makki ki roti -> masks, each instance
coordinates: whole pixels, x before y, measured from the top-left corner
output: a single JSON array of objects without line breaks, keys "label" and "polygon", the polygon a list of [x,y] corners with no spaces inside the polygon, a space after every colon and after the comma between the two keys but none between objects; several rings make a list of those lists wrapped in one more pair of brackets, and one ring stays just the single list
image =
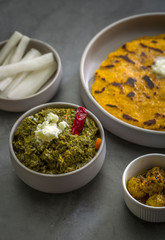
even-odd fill
[{"label": "makki ki roti", "polygon": [[165,130],[165,77],[160,77],[152,71],[152,66],[157,57],[165,57],[165,33],[160,35],[151,37],[143,37],[126,43],[115,51],[109,54],[106,60],[101,63],[100,68],[95,71],[95,80],[92,86],[92,94],[96,101],[108,112],[114,116],[128,123],[142,128],[154,130]]}]

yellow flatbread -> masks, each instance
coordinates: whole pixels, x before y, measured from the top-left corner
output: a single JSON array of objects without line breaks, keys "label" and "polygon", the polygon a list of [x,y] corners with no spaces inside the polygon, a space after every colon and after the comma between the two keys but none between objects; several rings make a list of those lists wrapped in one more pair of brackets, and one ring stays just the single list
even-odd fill
[{"label": "yellow flatbread", "polygon": [[112,115],[130,124],[143,128],[155,130],[165,130],[165,78],[160,78],[153,72],[152,67],[156,58],[159,57],[165,56],[165,33],[158,36],[148,37],[143,37],[133,41],[125,43],[122,47],[118,48],[115,52],[110,53],[105,61],[103,61],[99,69],[95,70],[95,80],[92,86],[92,95],[101,106]]}]

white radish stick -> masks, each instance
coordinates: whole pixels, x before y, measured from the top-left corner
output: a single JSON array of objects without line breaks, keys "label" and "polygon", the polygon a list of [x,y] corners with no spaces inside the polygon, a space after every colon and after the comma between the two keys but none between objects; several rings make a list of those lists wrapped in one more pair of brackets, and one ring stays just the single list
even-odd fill
[{"label": "white radish stick", "polygon": [[[28,44],[30,40],[30,38],[26,36],[23,36],[20,41],[14,52],[9,60],[5,62],[5,65],[10,63],[14,63],[20,61],[22,58],[24,54]],[[8,77],[6,78],[2,78],[4,79],[0,81],[0,91],[4,91],[11,82],[12,82],[13,78],[12,77]],[[6,59],[8,59],[7,57]],[[12,50],[11,51],[12,53]]]},{"label": "white radish stick", "polygon": [[[12,81],[3,92],[3,93],[0,94],[0,96],[7,97],[7,96],[11,90],[15,88],[29,73],[30,72],[25,72],[17,74],[13,79],[12,77]],[[29,50],[26,54],[21,61],[28,60],[32,59],[36,57],[41,56],[41,53],[36,49],[33,48]]]},{"label": "white radish stick", "polygon": [[18,45],[14,53],[14,54],[11,59],[10,63],[14,63],[19,62],[22,58],[24,54],[28,44],[29,44],[30,40],[30,38],[26,36],[23,36]]},{"label": "white radish stick", "polygon": [[7,77],[9,78],[6,78],[0,81],[0,91],[4,91],[12,81],[13,80],[12,77]]},{"label": "white radish stick", "polygon": [[12,35],[7,42],[0,51],[0,64],[2,64],[2,63],[6,57],[13,47],[17,45],[17,44],[20,40],[22,38],[22,34],[16,31],[12,34]]},{"label": "white radish stick", "polygon": [[7,97],[11,99],[17,99],[27,97],[35,93],[45,84],[55,71],[56,69],[56,64],[54,61],[54,63],[44,69],[32,72],[33,73],[27,74],[29,75],[25,78],[23,80],[20,84],[9,93]]},{"label": "white radish stick", "polygon": [[41,52],[38,50],[34,48],[31,48],[25,55],[22,59],[21,61],[33,59],[37,57],[41,56]]},{"label": "white radish stick", "polygon": [[47,53],[43,55],[31,60],[19,61],[21,62],[6,65],[2,66],[0,66],[0,78],[3,78],[9,76],[16,75],[18,73],[26,71],[32,71],[45,68],[46,67],[52,63],[54,62],[54,60],[53,53]]},{"label": "white radish stick", "polygon": [[3,62],[2,65],[6,65],[9,64],[12,57],[16,49],[16,47],[13,47]]},{"label": "white radish stick", "polygon": [[[4,91],[12,81],[12,78],[10,77],[6,77],[8,78],[0,78],[0,91]],[[13,47],[13,48],[5,59],[5,60],[2,64],[2,65],[6,65],[9,64],[11,58],[16,48],[17,47]]]},{"label": "white radish stick", "polygon": [[[3,91],[4,91],[10,83],[11,83],[12,79],[11,77],[6,78],[8,79],[5,78],[0,78],[0,87],[1,85],[0,90]],[[14,52],[16,48],[17,47],[13,47],[13,48],[5,59],[5,60],[2,64],[2,65],[6,65],[9,64],[10,60],[13,55]],[[5,84],[5,79],[7,80]],[[10,78],[10,82],[9,80]]]}]

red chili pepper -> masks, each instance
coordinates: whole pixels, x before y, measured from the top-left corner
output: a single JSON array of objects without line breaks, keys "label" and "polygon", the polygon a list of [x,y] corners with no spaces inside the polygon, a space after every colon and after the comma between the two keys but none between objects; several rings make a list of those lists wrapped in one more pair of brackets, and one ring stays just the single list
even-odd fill
[{"label": "red chili pepper", "polygon": [[80,135],[80,134],[82,130],[86,119],[87,113],[85,109],[86,108],[84,108],[80,106],[79,108],[78,106],[76,113],[72,128],[71,133],[72,135],[76,134]]}]

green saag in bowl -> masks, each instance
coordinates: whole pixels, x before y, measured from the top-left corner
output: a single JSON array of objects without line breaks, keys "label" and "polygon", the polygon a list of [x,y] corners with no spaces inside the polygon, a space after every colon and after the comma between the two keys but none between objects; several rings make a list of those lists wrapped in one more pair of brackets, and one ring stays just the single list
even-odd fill
[{"label": "green saag in bowl", "polygon": [[73,134],[73,129],[74,123],[79,106],[69,103],[48,103],[33,108],[22,115],[15,123],[11,130],[9,141],[9,146],[11,161],[16,172],[20,179],[33,188],[43,192],[56,193],[61,193],[75,190],[89,183],[97,174],[100,170],[103,164],[106,152],[106,147],[103,127],[100,122],[90,111],[86,110],[86,118],[82,130],[77,134]]},{"label": "green saag in bowl", "polygon": [[[95,144],[96,140],[99,136],[99,132],[94,120],[87,116],[85,122],[84,126],[80,135],[72,135],[71,130],[75,117],[76,113],[76,109],[70,108],[46,108],[35,114],[27,117],[23,120],[14,135],[13,143],[13,147],[16,155],[20,162],[30,169],[41,173],[52,174],[59,174],[68,172],[73,171],[80,168],[90,161],[96,154]],[[39,124],[43,124],[46,118],[50,113],[59,116],[58,123],[64,121],[67,123],[67,126],[63,132],[57,137],[55,137],[50,141],[45,140],[45,141],[40,140],[35,133],[36,129]]]}]

